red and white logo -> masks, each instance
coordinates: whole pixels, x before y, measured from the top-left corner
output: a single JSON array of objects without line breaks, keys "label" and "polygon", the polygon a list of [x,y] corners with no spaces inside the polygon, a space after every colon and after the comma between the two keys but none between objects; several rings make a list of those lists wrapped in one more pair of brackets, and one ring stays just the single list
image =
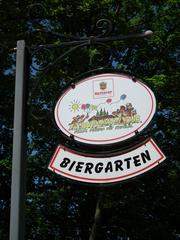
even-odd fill
[{"label": "red and white logo", "polygon": [[113,97],[114,95],[114,84],[113,79],[106,79],[102,80],[94,80],[93,83],[93,97],[94,99],[103,98]]}]

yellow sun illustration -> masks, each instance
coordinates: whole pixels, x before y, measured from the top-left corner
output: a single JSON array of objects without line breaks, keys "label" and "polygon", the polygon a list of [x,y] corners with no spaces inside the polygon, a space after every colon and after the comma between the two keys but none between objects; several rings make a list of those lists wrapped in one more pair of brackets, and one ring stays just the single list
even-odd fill
[{"label": "yellow sun illustration", "polygon": [[70,110],[74,112],[78,111],[80,108],[80,102],[77,101],[77,100],[73,100],[75,101],[72,101],[70,106]]}]

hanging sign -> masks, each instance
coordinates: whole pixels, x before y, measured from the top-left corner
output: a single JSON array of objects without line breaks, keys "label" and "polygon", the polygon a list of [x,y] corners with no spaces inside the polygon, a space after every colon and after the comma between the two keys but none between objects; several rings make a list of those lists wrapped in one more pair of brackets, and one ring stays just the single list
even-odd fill
[{"label": "hanging sign", "polygon": [[124,141],[134,136],[137,132],[141,132],[150,122],[155,112],[156,106],[156,101],[153,92],[142,81],[138,80],[134,81],[132,77],[126,75],[114,74],[109,73],[107,74],[102,74],[93,76],[79,81],[67,89],[59,99],[56,105],[54,114],[56,123],[60,130],[67,136],[72,136],[76,140],[83,143],[98,145],[110,144]]},{"label": "hanging sign", "polygon": [[140,144],[136,146],[132,149],[130,149],[126,152],[120,154],[116,154],[116,156],[102,157],[95,157],[82,154],[68,149],[61,146],[58,147],[51,162],[50,161],[49,169],[67,178],[78,181],[92,183],[112,183],[121,181],[129,179],[142,174],[148,171],[156,166],[165,160],[165,156],[164,155],[152,139],[151,138]]}]

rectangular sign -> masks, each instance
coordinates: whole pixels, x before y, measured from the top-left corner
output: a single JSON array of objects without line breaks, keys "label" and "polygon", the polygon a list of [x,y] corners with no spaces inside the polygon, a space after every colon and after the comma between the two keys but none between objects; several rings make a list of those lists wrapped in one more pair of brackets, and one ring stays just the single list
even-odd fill
[{"label": "rectangular sign", "polygon": [[132,178],[142,174],[150,170],[165,160],[165,156],[153,140],[150,138],[141,144],[137,145],[123,153],[115,156],[109,157],[94,157],[86,155],[81,154],[77,152],[67,149],[60,145],[57,149],[49,165],[49,169],[67,178],[78,181],[90,183],[110,183],[117,182]]}]

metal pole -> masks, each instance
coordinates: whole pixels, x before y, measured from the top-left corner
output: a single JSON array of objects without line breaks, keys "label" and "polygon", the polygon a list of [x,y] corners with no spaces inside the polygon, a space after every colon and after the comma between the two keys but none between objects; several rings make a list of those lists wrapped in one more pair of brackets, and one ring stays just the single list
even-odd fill
[{"label": "metal pole", "polygon": [[90,235],[89,240],[98,240],[99,238],[99,233],[101,220],[102,210],[102,200],[103,202],[104,193],[103,189],[101,189],[97,200],[95,212],[94,218],[94,222],[92,227]]},{"label": "metal pole", "polygon": [[24,219],[25,212],[25,189],[26,155],[26,123],[25,119],[26,107],[26,84],[27,74],[26,69],[27,61],[25,43],[24,39],[17,42],[16,65],[15,93],[14,118],[14,122],[13,145],[13,157],[12,168],[11,199],[10,222],[10,233],[9,240],[24,240],[25,230],[25,217]]}]

